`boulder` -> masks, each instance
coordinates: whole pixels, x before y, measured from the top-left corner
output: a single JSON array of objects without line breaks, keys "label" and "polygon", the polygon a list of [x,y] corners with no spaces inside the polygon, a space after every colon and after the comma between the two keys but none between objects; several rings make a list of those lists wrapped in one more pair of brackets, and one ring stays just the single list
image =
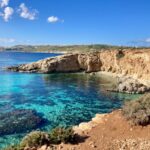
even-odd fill
[{"label": "boulder", "polygon": [[130,77],[123,77],[118,79],[118,83],[115,91],[121,92],[123,93],[138,94],[142,94],[149,91],[150,89],[149,87],[141,83],[137,80],[134,79]]}]

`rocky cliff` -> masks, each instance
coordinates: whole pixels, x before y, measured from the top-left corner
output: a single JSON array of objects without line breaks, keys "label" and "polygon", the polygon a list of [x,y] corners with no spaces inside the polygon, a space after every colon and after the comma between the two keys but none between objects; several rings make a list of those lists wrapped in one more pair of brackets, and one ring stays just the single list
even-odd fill
[{"label": "rocky cliff", "polygon": [[49,58],[33,63],[18,66],[14,67],[8,67],[9,70],[27,72],[38,72],[42,73],[61,72],[77,72],[81,71],[92,72],[104,71],[119,74],[127,75],[140,79],[146,80],[150,80],[150,50],[127,50],[119,51],[112,50],[108,51],[105,51],[89,53],[68,54],[60,56],[53,58]]}]

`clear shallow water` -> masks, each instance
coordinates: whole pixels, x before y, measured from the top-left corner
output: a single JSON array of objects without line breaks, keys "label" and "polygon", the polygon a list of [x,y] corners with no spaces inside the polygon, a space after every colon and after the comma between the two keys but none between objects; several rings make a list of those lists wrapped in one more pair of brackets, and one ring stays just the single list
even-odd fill
[{"label": "clear shallow water", "polygon": [[[32,130],[38,129],[45,130],[49,130],[54,127],[62,125],[67,126],[71,125],[75,125],[85,121],[89,121],[96,113],[104,113],[112,111],[112,110],[120,107],[124,100],[133,98],[134,96],[129,95],[125,94],[109,93],[104,90],[103,86],[109,84],[109,81],[105,80],[102,78],[85,74],[79,73],[81,74],[38,74],[16,73],[5,71],[2,68],[6,66],[19,64],[24,63],[31,62],[48,57],[55,56],[59,54],[27,53],[18,53],[0,52],[0,149],[5,146],[16,142],[26,134]],[[34,126],[30,116],[32,116],[34,122],[38,123]],[[32,109],[35,112],[31,112]]]}]

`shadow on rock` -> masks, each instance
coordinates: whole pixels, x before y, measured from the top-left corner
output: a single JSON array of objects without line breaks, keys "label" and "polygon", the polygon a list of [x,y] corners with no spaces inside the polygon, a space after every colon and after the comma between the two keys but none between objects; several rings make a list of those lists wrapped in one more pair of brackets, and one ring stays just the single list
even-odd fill
[{"label": "shadow on rock", "polygon": [[76,134],[75,137],[74,142],[71,144],[77,144],[84,143],[86,140],[87,139],[90,137],[86,135],[82,135]]}]

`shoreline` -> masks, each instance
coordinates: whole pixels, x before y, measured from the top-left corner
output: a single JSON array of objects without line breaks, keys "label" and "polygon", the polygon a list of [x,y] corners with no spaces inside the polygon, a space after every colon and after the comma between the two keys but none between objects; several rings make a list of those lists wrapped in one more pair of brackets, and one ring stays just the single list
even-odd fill
[{"label": "shoreline", "polygon": [[[91,118],[91,120],[87,122],[81,122],[79,125],[73,126],[73,131],[74,129],[75,133],[81,134],[83,132],[88,131],[88,132],[92,130],[94,128],[102,123],[104,118],[110,114],[114,112],[113,111],[109,113],[98,114],[100,113],[95,114],[95,117]],[[115,111],[119,110],[121,109],[117,109]]]},{"label": "shoreline", "polygon": [[[98,150],[131,150],[129,149],[136,150],[149,150],[150,144],[150,135],[146,133],[150,132],[150,125],[149,125],[145,127],[137,126],[133,126],[130,122],[126,120],[122,113],[120,109],[116,110],[111,112],[112,113],[100,114],[96,114],[94,118],[90,119],[92,120],[88,122],[81,123],[77,126],[74,126],[74,131],[82,137],[85,139],[83,141],[76,144],[65,144],[61,143],[60,145],[54,145],[55,150],[67,150],[65,149],[72,150],[89,150],[93,149]],[[38,149],[39,150],[46,150],[49,148],[45,145]]]}]

